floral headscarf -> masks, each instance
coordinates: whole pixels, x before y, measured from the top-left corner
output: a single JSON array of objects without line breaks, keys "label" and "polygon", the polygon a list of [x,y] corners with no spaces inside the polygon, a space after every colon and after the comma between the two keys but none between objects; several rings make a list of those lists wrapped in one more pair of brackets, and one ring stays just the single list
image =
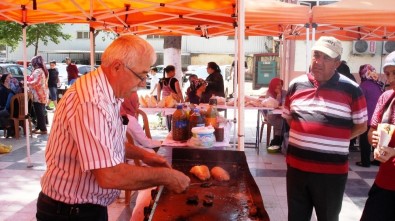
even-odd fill
[{"label": "floral headscarf", "polygon": [[46,67],[45,66],[44,61],[41,55],[40,55],[33,57],[31,60],[31,64],[34,69],[36,69],[40,68],[44,71],[46,79],[47,77],[48,79],[48,71]]},{"label": "floral headscarf", "polygon": [[359,70],[359,74],[362,82],[368,80],[372,81],[379,85],[382,89],[383,91],[384,89],[384,83],[379,80],[377,75],[376,72],[375,68],[372,65],[368,64],[364,64],[366,65],[361,65]]},{"label": "floral headscarf", "polygon": [[190,87],[191,91],[197,91],[200,87],[201,86],[205,84],[207,84],[207,82],[203,79],[199,78],[197,79],[193,79],[191,82]]}]

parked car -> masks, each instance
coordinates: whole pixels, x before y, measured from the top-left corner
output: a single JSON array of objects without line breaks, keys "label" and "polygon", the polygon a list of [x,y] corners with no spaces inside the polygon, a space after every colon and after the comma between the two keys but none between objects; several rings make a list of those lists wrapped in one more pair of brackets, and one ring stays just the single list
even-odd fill
[{"label": "parked car", "polygon": [[[78,71],[79,69],[80,76],[82,75],[86,75],[84,74],[91,72],[91,66],[89,65],[77,65]],[[94,69],[95,70],[96,70],[95,66]]]},{"label": "parked car", "polygon": [[[13,77],[17,79],[19,80],[17,81],[22,81],[24,80],[23,71],[23,66],[17,64],[1,63],[0,64],[0,76],[3,74],[8,73],[12,74]],[[27,71],[27,75],[30,75],[31,73],[31,71],[28,67]]]}]

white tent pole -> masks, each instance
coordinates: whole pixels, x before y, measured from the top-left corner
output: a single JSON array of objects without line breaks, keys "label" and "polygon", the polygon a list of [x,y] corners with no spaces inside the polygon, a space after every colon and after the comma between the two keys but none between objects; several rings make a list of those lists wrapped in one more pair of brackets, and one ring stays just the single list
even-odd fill
[{"label": "white tent pole", "polygon": [[236,129],[237,117],[238,101],[237,103],[238,97],[238,86],[237,82],[238,78],[238,40],[239,39],[238,34],[238,30],[236,26],[235,29],[235,35],[234,39],[235,49],[235,53],[233,67],[233,98],[235,102],[234,101],[233,110],[234,108],[233,114],[234,132],[233,147],[236,148],[237,131]]},{"label": "white tent pole", "polygon": [[238,62],[238,85],[240,86],[238,92],[239,93],[238,100],[239,109],[238,112],[238,148],[240,151],[244,151],[244,144],[245,140],[244,129],[244,92],[245,70],[245,64],[244,66],[245,60],[244,46],[245,34],[245,9],[244,0],[238,0],[238,28],[237,26],[238,33]]},{"label": "white tent pole", "polygon": [[[316,37],[316,33],[317,25],[318,24],[314,23],[312,25],[312,33],[311,44],[312,42],[311,46],[313,46],[315,43]],[[311,51],[310,49],[312,48],[310,48],[309,51]],[[311,52],[310,53],[311,55]]]},{"label": "white tent pole", "polygon": [[288,59],[289,59],[287,51],[289,47],[288,48],[289,40],[287,40],[281,39],[280,44],[280,50],[278,50],[282,53],[280,54],[281,64],[281,70],[283,77],[282,79],[284,80],[284,85],[288,88],[289,81],[289,76],[287,64]]},{"label": "white tent pole", "polygon": [[306,29],[306,64],[305,69],[306,67],[305,72],[308,73],[309,73],[309,62],[311,57],[310,48],[310,43],[309,39],[310,33],[310,27],[309,29],[310,25],[308,24],[305,25]]},{"label": "white tent pole", "polygon": [[[29,114],[28,113],[28,105],[29,107],[28,100],[28,94],[27,89],[28,91],[27,82],[27,57],[26,38],[26,30],[27,26],[24,25],[22,30],[23,34],[23,63],[24,71],[23,69],[24,81],[24,93],[25,111],[25,115]],[[29,132],[30,130],[29,126],[30,126],[27,119],[25,119],[25,125],[26,131],[25,129],[26,137],[27,159],[27,163],[28,163],[27,167],[32,167],[32,164],[30,154],[30,136]]]}]

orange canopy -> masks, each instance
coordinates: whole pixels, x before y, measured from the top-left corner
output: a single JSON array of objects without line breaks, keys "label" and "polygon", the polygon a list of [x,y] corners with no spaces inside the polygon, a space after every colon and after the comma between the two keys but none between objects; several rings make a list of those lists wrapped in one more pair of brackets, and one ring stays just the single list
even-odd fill
[{"label": "orange canopy", "polygon": [[312,22],[318,24],[317,32],[318,36],[324,34],[330,34],[339,36],[339,38],[346,40],[354,39],[377,40],[395,39],[395,9],[393,0],[343,0],[333,4],[313,7],[312,12]]},{"label": "orange canopy", "polygon": [[309,23],[309,14],[310,8],[306,6],[275,1],[250,0],[246,0],[246,15],[245,19],[246,27],[246,35],[267,36],[279,36],[281,35],[285,38],[295,38],[299,28],[304,28],[304,24]]},{"label": "orange canopy", "polygon": [[122,0],[76,0],[72,1],[68,0],[2,0],[0,3],[1,8],[0,13],[0,20],[9,20],[28,25],[47,22],[54,23],[90,23],[91,27],[99,29],[108,29],[120,32],[127,31],[138,34],[147,34],[147,31],[181,35],[201,35],[201,30],[210,27],[224,26],[233,29],[233,24],[235,20],[231,15],[235,13],[234,4],[234,0],[223,0],[219,1],[213,0]]},{"label": "orange canopy", "polygon": [[[89,23],[92,28],[110,30],[119,33],[149,34],[168,35],[190,35],[205,36],[234,35],[234,27],[236,23],[236,16],[235,0],[132,0],[50,0],[1,0],[0,20],[8,20],[28,25],[40,23]],[[271,35],[278,36],[286,30],[293,24],[303,24],[308,22],[309,10],[308,6],[303,6],[275,1],[246,0],[246,35]]]}]

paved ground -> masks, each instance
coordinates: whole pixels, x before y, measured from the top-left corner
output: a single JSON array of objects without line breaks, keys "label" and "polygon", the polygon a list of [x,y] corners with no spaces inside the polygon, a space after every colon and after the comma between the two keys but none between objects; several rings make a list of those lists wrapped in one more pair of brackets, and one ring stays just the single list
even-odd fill
[{"label": "paved ground", "polygon": [[[3,132],[0,132],[0,143],[13,145],[13,151],[8,154],[4,154],[0,155],[0,206],[0,221],[5,220],[35,220],[35,207],[37,196],[40,190],[40,179],[46,167],[44,157],[45,147],[48,135],[34,135],[30,142],[31,159],[33,167],[27,168],[27,161],[26,140],[23,136],[18,140],[11,138],[7,139],[1,136]],[[265,207],[272,221],[287,221],[287,205],[286,200],[285,177],[286,170],[285,159],[282,154],[267,154],[264,148],[266,142],[264,137],[261,144],[261,150],[259,155],[256,154],[256,150],[252,148],[246,148],[245,152],[249,163],[250,170],[259,188],[264,201]],[[356,167],[355,162],[359,160],[359,152],[352,152],[350,155],[350,168],[347,185],[343,201],[343,206],[340,218],[341,221],[352,221],[359,220],[364,204],[366,200],[369,188],[372,184],[378,167],[364,168]],[[117,221],[129,220],[131,208],[125,206],[122,197],[109,207],[110,221]],[[252,143],[255,139],[256,112],[252,111],[246,111],[246,141]],[[163,139],[167,134],[167,130],[152,130],[153,136],[158,139]],[[158,119],[157,116],[150,116],[150,121],[154,122]],[[51,122],[52,113],[49,113]],[[233,115],[228,112],[228,117]],[[313,216],[312,220],[316,220]]]}]

